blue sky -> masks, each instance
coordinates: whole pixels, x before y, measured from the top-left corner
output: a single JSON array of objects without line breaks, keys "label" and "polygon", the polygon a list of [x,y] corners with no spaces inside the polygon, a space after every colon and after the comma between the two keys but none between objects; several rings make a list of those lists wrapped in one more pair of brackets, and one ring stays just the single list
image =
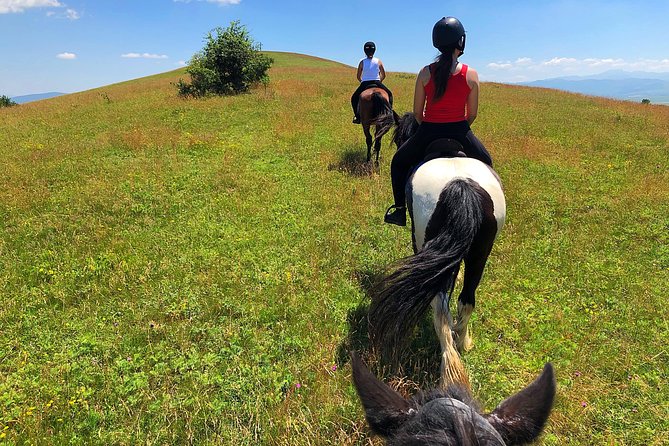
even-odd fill
[{"label": "blue sky", "polygon": [[264,49],[304,53],[355,65],[362,56],[362,44],[368,40],[375,40],[378,54],[388,71],[416,72],[437,55],[431,44],[431,28],[440,17],[450,15],[460,18],[468,33],[467,50],[461,60],[477,69],[483,80],[506,82],[526,81],[558,76],[594,74],[612,69],[669,72],[669,0],[514,0],[402,1],[337,0],[333,1],[273,0],[0,0],[0,94],[11,96],[52,91],[75,92],[178,68],[202,47],[204,35],[217,26],[226,26],[233,20],[240,20]]}]

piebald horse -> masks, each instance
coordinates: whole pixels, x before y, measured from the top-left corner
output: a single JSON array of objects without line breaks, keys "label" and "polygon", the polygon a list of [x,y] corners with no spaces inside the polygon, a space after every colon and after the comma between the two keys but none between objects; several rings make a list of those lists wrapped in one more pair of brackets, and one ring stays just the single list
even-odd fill
[{"label": "piebald horse", "polygon": [[[475,159],[462,157],[439,157],[420,164],[407,181],[407,205],[411,219],[414,254],[399,261],[395,266],[378,284],[373,297],[369,315],[370,335],[373,344],[386,355],[396,358],[400,346],[404,345],[407,337],[432,303],[434,311],[434,325],[442,348],[441,375],[442,385],[461,381],[465,373],[459,360],[458,352],[469,350],[472,344],[468,328],[469,320],[475,305],[475,292],[481,280],[485,265],[496,237],[504,225],[506,214],[505,198],[499,177],[489,166]],[[418,128],[412,113],[407,113],[402,118],[394,136],[394,142],[399,146]],[[453,293],[457,276],[462,262],[465,267],[462,289],[458,297],[457,316],[454,321],[450,311],[449,302]],[[447,146],[452,140],[438,140],[432,145]]]},{"label": "piebald horse", "polygon": [[479,445],[486,446],[505,446],[527,444],[539,436],[545,425],[553,405],[556,389],[554,372],[551,363],[546,364],[541,375],[521,391],[503,401],[490,413],[481,413],[479,406],[474,400],[468,387],[459,382],[452,383],[444,389],[421,392],[407,400],[372,374],[354,352],[352,358],[353,381],[365,411],[367,422],[375,433],[385,438],[389,446]]},{"label": "piebald horse", "polygon": [[[365,89],[361,94],[358,104],[358,110],[366,140],[367,150],[367,162],[371,161],[371,150],[373,145],[375,152],[375,160],[377,166],[379,163],[379,156],[382,137],[399,121],[399,117],[392,109],[389,100],[388,93],[383,89],[376,87]],[[370,130],[371,125],[375,125],[375,133],[373,139]]]}]

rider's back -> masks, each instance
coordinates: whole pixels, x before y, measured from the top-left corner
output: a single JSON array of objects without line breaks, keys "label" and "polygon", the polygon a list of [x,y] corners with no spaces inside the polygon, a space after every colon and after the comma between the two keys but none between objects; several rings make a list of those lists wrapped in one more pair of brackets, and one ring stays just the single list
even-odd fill
[{"label": "rider's back", "polygon": [[467,119],[466,114],[466,105],[468,96],[471,91],[466,79],[468,66],[463,63],[460,72],[450,76],[444,94],[438,99],[434,98],[436,89],[433,72],[434,68],[434,64],[430,66],[431,77],[425,86],[426,102],[423,121],[435,123],[447,123],[464,121]]},{"label": "rider's back", "polygon": [[379,59],[375,57],[370,58],[365,58],[361,60],[362,64],[362,70],[361,81],[365,81],[380,80],[380,76]]}]

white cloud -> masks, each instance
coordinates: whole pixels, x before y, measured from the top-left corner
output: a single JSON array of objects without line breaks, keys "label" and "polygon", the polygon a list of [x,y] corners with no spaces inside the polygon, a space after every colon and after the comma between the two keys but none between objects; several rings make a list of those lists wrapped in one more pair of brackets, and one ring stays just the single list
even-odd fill
[{"label": "white cloud", "polygon": [[524,81],[571,75],[593,75],[612,70],[659,72],[669,72],[669,59],[640,59],[631,61],[619,58],[586,58],[582,59],[563,57],[555,57],[546,60],[536,61],[527,57],[521,57],[514,61],[506,60],[486,64],[487,72],[480,73],[485,80],[494,80],[506,82]]},{"label": "white cloud", "polygon": [[67,9],[65,14],[66,18],[70,19],[71,20],[77,20],[81,17],[79,13],[76,10],[72,9]]},{"label": "white cloud", "polygon": [[77,58],[76,54],[67,52],[63,52],[65,53],[61,53],[56,56],[57,58],[65,60],[72,60]]},{"label": "white cloud", "polygon": [[187,62],[183,60],[181,60],[177,62],[177,65],[181,67],[187,66]]},{"label": "white cloud", "polygon": [[60,7],[65,6],[56,0],[0,0],[0,14],[11,13],[18,13],[23,12],[27,9],[46,7]]},{"label": "white cloud", "polygon": [[531,58],[525,57],[521,57],[523,58],[518,58],[515,62],[516,65],[523,66],[531,65],[533,61],[532,60]]},{"label": "white cloud", "polygon": [[577,61],[577,59],[571,58],[559,57],[555,57],[547,61],[542,62],[541,65],[548,66],[573,66]]},{"label": "white cloud", "polygon": [[494,62],[488,64],[487,67],[496,70],[502,70],[512,68],[514,65],[510,62]]},{"label": "white cloud", "polygon": [[166,59],[169,57],[166,55],[162,55],[146,53],[127,53],[120,56],[123,58],[130,58],[135,59],[139,58],[150,59]]},{"label": "white cloud", "polygon": [[189,3],[192,1],[205,1],[209,3],[212,3],[222,5],[233,5],[238,4],[242,1],[240,0],[172,0],[175,2]]}]

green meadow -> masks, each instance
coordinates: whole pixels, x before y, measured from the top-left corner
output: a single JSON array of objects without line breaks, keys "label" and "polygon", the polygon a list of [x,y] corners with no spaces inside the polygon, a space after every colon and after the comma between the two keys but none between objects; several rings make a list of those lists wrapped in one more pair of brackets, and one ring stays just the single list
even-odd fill
[{"label": "green meadow", "polygon": [[[0,445],[172,445],[381,445],[368,429],[350,377],[347,351],[366,348],[365,316],[371,283],[394,261],[411,253],[410,230],[382,224],[382,214],[391,201],[389,166],[395,148],[385,139],[377,172],[363,166],[366,152],[361,127],[352,125],[349,98],[356,85],[354,68],[304,55],[274,53],[270,84],[242,96],[181,100],[173,84],[185,73],[177,71],[0,110]],[[548,360],[556,366],[558,385],[556,404],[539,445],[667,445],[669,439],[669,107],[608,100],[548,90],[484,83],[475,132],[488,148],[505,187],[509,218],[494,248],[479,290],[471,326],[475,348],[463,357],[475,395],[487,410],[531,381]],[[428,317],[415,335],[412,359],[402,380],[386,376],[407,390],[435,385],[439,369],[438,340]],[[415,75],[390,72],[386,84],[394,91],[397,112],[410,110]]]}]

